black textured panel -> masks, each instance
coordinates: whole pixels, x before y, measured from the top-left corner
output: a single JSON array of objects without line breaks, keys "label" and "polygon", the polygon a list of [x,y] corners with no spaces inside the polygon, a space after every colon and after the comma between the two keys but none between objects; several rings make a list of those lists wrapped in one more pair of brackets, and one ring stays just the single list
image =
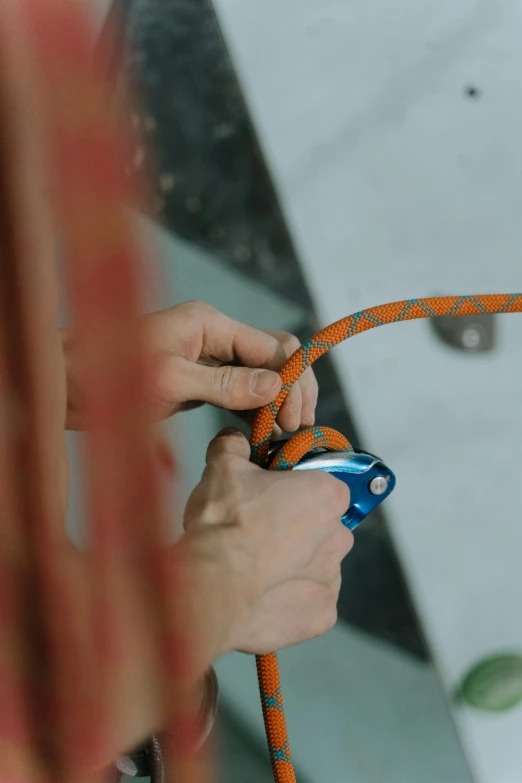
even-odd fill
[{"label": "black textured panel", "polygon": [[[126,16],[132,33],[127,63],[148,107],[133,121],[138,141],[131,168],[138,169],[144,162],[145,149],[155,150],[157,173],[148,206],[169,229],[210,251],[216,258],[233,265],[252,278],[304,305],[310,301],[259,147],[209,0],[117,0],[119,12]],[[338,606],[340,619],[424,659],[428,654],[385,523],[384,514],[379,508],[356,533],[356,547],[342,565],[343,583]],[[318,423],[340,430],[358,446],[364,448],[348,411],[331,359],[327,355],[314,364],[321,391],[317,414]],[[316,331],[315,324],[307,323],[299,336],[303,341]],[[223,413],[224,423],[232,423],[231,415]],[[139,139],[145,135],[147,143],[141,146]]]},{"label": "black textured panel", "polygon": [[142,166],[144,148],[153,148],[156,159],[155,193],[151,194],[149,206],[153,213],[167,228],[211,252],[216,258],[234,265],[240,271],[299,304],[308,305],[310,301],[283,217],[213,10],[209,0],[134,0],[122,6],[130,22],[130,43],[127,60],[133,82],[137,85],[146,109],[145,114],[134,118],[135,129],[146,135],[149,142],[136,153],[135,165]]}]

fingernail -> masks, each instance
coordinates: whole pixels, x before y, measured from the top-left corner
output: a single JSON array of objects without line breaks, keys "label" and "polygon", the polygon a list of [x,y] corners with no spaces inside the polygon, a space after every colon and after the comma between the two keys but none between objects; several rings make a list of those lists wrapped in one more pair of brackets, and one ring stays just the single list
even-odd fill
[{"label": "fingernail", "polygon": [[251,385],[251,390],[253,394],[260,397],[264,396],[277,387],[279,380],[279,376],[277,373],[270,371],[261,371],[253,374]]}]

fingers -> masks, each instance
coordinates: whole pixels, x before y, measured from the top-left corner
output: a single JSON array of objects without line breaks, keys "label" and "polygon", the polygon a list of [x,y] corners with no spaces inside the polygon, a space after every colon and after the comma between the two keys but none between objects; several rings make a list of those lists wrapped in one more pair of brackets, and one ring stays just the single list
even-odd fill
[{"label": "fingers", "polygon": [[342,561],[350,553],[354,545],[354,535],[342,522],[340,528],[336,536],[335,546],[337,555],[341,555]]},{"label": "fingers", "polygon": [[244,367],[212,366],[196,363],[184,358],[166,353],[159,371],[154,397],[171,411],[182,405],[195,401],[204,402],[230,410],[245,410],[258,408],[272,401],[277,395],[281,386],[280,376],[274,371]]},{"label": "fingers", "polygon": [[[204,332],[202,355],[217,362],[234,363],[251,368],[261,368],[277,371],[300,346],[300,342],[295,336],[283,331],[259,330],[236,321],[201,303],[191,303],[197,308],[205,308],[207,313]],[[318,396],[318,386],[312,369],[308,368],[291,390],[280,411],[277,422],[282,429],[289,432],[295,431],[301,427],[312,426],[315,422],[315,412]],[[263,402],[259,396],[245,393],[244,389],[233,395],[233,405],[229,402],[219,402],[214,404],[236,410],[245,410],[259,407],[273,400],[279,391],[278,387],[265,395],[274,394]]]},{"label": "fingers", "polygon": [[258,408],[272,401],[277,395],[281,387],[281,379],[276,371],[252,369],[245,367],[233,367],[229,366],[207,367],[200,365],[192,365],[191,375],[195,387],[200,387],[205,396],[197,398],[229,410],[246,410]]},{"label": "fingers", "polygon": [[[192,493],[187,503],[184,516],[184,527],[186,531],[193,530],[198,527],[223,523],[223,506],[233,505],[238,470],[245,467],[255,469],[249,461],[250,455],[250,447],[248,441],[241,431],[232,427],[227,427],[220,432],[209,444],[206,455],[206,467],[201,481]],[[242,465],[239,460],[243,461]]]},{"label": "fingers", "polygon": [[230,504],[234,496],[234,487],[237,483],[235,479],[239,469],[246,467],[255,467],[249,463],[250,453],[250,447],[248,441],[241,431],[231,426],[221,431],[209,444],[206,455],[206,466],[201,480],[189,497],[185,510],[183,524],[185,531],[193,530],[202,526],[217,524],[223,521],[223,507]]},{"label": "fingers", "polygon": [[207,449],[206,458],[207,464],[217,458],[226,455],[233,455],[249,461],[250,455],[250,447],[247,439],[240,430],[231,427],[227,427],[219,433],[210,443]]},{"label": "fingers", "polygon": [[340,566],[342,562],[352,549],[354,544],[354,537],[352,532],[336,519],[336,526],[324,543],[319,547],[312,560],[307,564],[306,573],[308,577],[313,577],[318,581],[332,583],[340,577]]},{"label": "fingers", "polygon": [[315,425],[315,415],[319,392],[318,383],[313,369],[310,366],[303,374],[299,380],[299,384],[302,392],[301,428]]},{"label": "fingers", "polygon": [[294,432],[299,429],[302,423],[302,419],[303,397],[301,384],[297,381],[294,385],[282,406],[276,419],[277,423],[282,430],[288,432]]},{"label": "fingers", "polygon": [[[205,402],[232,410],[255,410],[274,400],[281,389],[281,381],[275,374],[300,345],[298,339],[289,333],[277,331],[264,331],[236,322],[204,302],[188,302],[152,316],[148,321],[151,343],[158,346],[163,355],[159,362],[161,369],[153,398],[160,417],[164,417],[196,401]],[[277,422],[282,429],[290,432],[314,424],[318,392],[318,386],[313,372],[309,367],[291,390],[280,411]]]},{"label": "fingers", "polygon": [[236,364],[253,368],[278,369],[286,360],[286,353],[277,339],[268,333],[233,320],[205,302],[193,301],[184,303],[146,317],[146,323],[151,343],[161,349],[175,353],[195,362],[215,364]]},{"label": "fingers", "polygon": [[221,363],[236,364],[253,368],[279,369],[287,358],[284,348],[278,339],[270,333],[241,323],[232,319],[207,305],[200,303],[193,303],[199,308],[206,308],[207,315],[204,323],[201,356]]},{"label": "fingers", "polygon": [[293,580],[282,588],[278,587],[267,594],[250,623],[244,623],[239,632],[237,649],[250,654],[262,654],[310,640],[326,633],[334,626],[337,620],[337,603],[340,586],[340,578],[338,574],[330,583],[316,582],[303,578]]},{"label": "fingers", "polygon": [[[294,385],[282,406],[277,419],[277,423],[284,431],[292,432],[298,429],[315,425],[315,413],[318,397],[318,385],[312,368],[308,368]],[[285,353],[285,362],[300,346],[300,342],[295,336],[285,332],[275,331],[270,331],[269,334],[279,341]]]},{"label": "fingers", "polygon": [[328,473],[319,472],[322,481],[325,487],[325,494],[324,503],[328,502],[334,516],[341,518],[350,507],[351,497],[350,490],[347,484],[343,481]]}]

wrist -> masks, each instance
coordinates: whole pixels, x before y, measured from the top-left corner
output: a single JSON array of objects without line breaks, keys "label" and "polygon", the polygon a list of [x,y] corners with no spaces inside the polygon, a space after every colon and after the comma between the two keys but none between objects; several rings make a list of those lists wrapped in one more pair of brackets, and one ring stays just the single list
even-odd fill
[{"label": "wrist", "polygon": [[[230,563],[223,562],[216,553],[221,547],[211,547],[211,534],[207,535],[185,535],[178,544],[185,564],[187,577],[186,584],[187,599],[201,655],[200,671],[204,672],[222,655],[235,649],[240,628],[248,616],[249,592],[245,585]],[[216,537],[224,531],[216,530]]]}]

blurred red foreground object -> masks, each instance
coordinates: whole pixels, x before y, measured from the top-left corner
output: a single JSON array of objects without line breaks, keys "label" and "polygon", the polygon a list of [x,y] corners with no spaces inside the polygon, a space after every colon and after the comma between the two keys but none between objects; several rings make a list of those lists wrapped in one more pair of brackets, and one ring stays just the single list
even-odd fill
[{"label": "blurred red foreground object", "polygon": [[[167,516],[161,486],[166,465],[174,466],[164,451],[158,452],[150,430],[140,425],[140,410],[148,376],[144,350],[136,326],[136,315],[142,310],[145,268],[136,251],[124,207],[130,196],[124,175],[126,140],[110,108],[104,74],[93,65],[89,36],[89,19],[82,2],[69,0],[0,0],[0,507],[0,782],[10,783],[72,783],[105,779],[100,771],[122,752],[121,739],[136,730],[135,742],[145,739],[136,705],[149,699],[160,704],[172,745],[172,767],[167,777],[179,783],[206,779],[208,765],[191,761],[188,751],[195,728],[185,683],[190,680],[195,638],[178,609],[184,588],[174,550],[167,548]],[[72,317],[80,333],[85,366],[89,427],[85,450],[87,488],[89,555],[78,553],[63,532],[66,501],[66,454],[63,440],[64,368],[57,332],[58,297],[56,247],[63,255]],[[135,672],[135,653],[154,675],[143,683],[138,675],[132,700],[129,691]]]}]

